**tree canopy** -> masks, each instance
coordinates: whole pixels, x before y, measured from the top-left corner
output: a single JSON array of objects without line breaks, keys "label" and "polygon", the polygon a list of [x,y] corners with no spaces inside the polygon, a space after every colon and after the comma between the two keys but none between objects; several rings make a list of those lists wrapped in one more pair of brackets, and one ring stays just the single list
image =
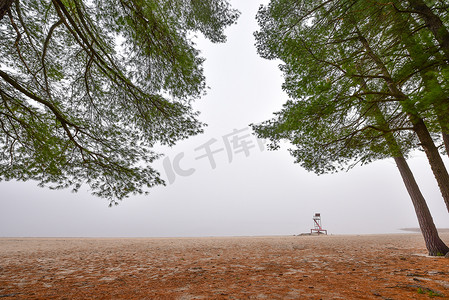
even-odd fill
[{"label": "tree canopy", "polygon": [[[271,139],[275,148],[282,139],[290,141],[295,147],[290,153],[307,169],[320,173],[342,169],[359,162],[364,163],[394,155],[387,146],[385,136],[392,133],[402,147],[401,151],[405,156],[412,149],[423,149],[427,155],[448,203],[447,187],[448,179],[445,175],[439,177],[438,170],[445,169],[433,139],[440,141],[435,134],[445,132],[447,125],[449,78],[448,61],[442,58],[442,51],[430,32],[415,15],[393,2],[337,1],[304,1],[274,0],[266,7],[261,7],[258,18],[261,29],[256,35],[258,50],[261,56],[269,59],[280,58],[283,62],[281,68],[285,78],[284,89],[291,98],[275,118],[253,127],[260,136]],[[380,128],[372,114],[373,109],[379,109],[389,126],[387,130]]]},{"label": "tree canopy", "polygon": [[201,1],[197,0],[142,1],[130,0],[85,1],[81,0],[40,0],[20,1],[2,1],[0,21],[0,155],[0,180],[38,180],[40,185],[55,188],[71,187],[76,191],[86,182],[94,194],[108,199],[113,203],[133,193],[145,193],[150,187],[164,183],[158,173],[150,164],[161,155],[151,150],[157,144],[172,145],[177,141],[202,132],[203,123],[198,120],[198,113],[192,109],[191,102],[203,95],[206,87],[202,66],[204,60],[192,40],[193,34],[198,31],[213,42],[225,42],[224,28],[236,22],[239,15],[226,0]]}]

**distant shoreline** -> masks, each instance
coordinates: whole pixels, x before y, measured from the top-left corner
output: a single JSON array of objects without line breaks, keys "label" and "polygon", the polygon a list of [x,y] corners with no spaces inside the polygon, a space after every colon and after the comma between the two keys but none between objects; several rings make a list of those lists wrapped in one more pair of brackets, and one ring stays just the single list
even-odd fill
[{"label": "distant shoreline", "polygon": [[[233,235],[225,236],[227,235],[207,236],[0,236],[0,239],[62,239],[88,239],[92,240],[99,239],[111,240],[116,239],[220,239],[237,238],[235,239],[244,238],[266,238],[287,237],[296,236],[294,237],[307,236],[326,236],[325,234],[321,234],[299,233],[300,234],[270,235]],[[396,230],[403,232],[379,233],[369,233],[337,234],[329,233],[328,236],[374,236],[393,235],[411,233],[421,233],[421,230],[418,228],[401,228]],[[438,233],[449,233],[449,228],[438,228]]]},{"label": "distant shoreline", "polygon": [[[106,237],[98,236],[0,236],[0,240],[144,240],[148,239],[155,240],[191,240],[196,239],[201,240],[214,239],[218,240],[223,239],[265,239],[297,237],[358,237],[389,236],[415,234],[420,234],[421,232],[419,228],[406,228],[402,229],[397,229],[404,232],[388,233],[370,233],[338,234],[319,234],[321,235],[304,233],[289,235],[261,235],[223,236],[148,236],[140,236],[142,237],[132,236],[128,237],[124,236],[104,236]],[[442,229],[438,229],[439,233],[449,233],[449,228],[444,228]]]},{"label": "distant shoreline", "polygon": [[[418,233],[421,232],[420,228],[402,228],[399,230],[404,231],[410,232],[414,232]],[[449,232],[449,228],[439,228],[437,229],[439,233],[448,232]]]}]

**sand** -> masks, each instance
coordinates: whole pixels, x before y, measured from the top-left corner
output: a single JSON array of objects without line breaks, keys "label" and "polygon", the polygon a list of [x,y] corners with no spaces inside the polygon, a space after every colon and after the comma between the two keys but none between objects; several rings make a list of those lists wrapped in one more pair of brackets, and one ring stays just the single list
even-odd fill
[{"label": "sand", "polygon": [[[449,299],[449,258],[427,257],[423,239],[419,233],[402,234],[347,236],[314,236],[199,238],[84,239],[72,238],[0,238],[0,298],[5,299],[430,299]],[[445,232],[440,235],[449,244],[449,233]]]}]

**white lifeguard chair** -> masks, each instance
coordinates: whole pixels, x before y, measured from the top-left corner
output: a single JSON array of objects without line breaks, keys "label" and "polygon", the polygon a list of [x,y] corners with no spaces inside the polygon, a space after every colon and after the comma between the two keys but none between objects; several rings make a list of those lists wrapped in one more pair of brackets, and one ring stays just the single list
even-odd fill
[{"label": "white lifeguard chair", "polygon": [[320,234],[326,234],[327,236],[327,230],[323,229],[321,223],[321,218],[320,213],[315,213],[314,217],[313,218],[314,224],[314,228],[311,229],[311,234],[316,233],[319,235]]}]

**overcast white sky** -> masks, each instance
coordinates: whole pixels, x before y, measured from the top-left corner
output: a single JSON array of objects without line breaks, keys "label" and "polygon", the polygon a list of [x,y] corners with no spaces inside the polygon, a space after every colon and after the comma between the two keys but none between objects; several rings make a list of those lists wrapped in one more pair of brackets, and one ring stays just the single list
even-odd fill
[{"label": "overcast white sky", "polygon": [[[317,176],[302,169],[287,152],[287,146],[276,152],[263,150],[253,136],[246,136],[250,131],[248,124],[267,120],[287,99],[281,89],[282,77],[277,66],[279,62],[267,61],[258,57],[254,45],[253,32],[257,30],[255,16],[259,5],[268,2],[255,0],[240,1],[232,0],[233,6],[243,12],[237,24],[227,30],[228,43],[215,45],[200,39],[197,44],[206,60],[205,73],[210,91],[194,105],[201,113],[201,120],[209,124],[204,134],[182,142],[165,152],[167,158],[156,163],[164,178],[174,180],[165,187],[154,188],[149,196],[135,196],[125,200],[118,206],[109,208],[106,200],[91,196],[87,188],[75,194],[68,190],[56,191],[38,188],[35,182],[0,182],[0,236],[115,237],[150,237],[262,235],[290,235],[309,231],[313,226],[312,217],[316,211],[322,213],[323,226],[332,234],[391,233],[405,227],[418,227],[412,204],[393,161],[387,160],[356,168],[347,173]],[[437,227],[449,227],[448,214],[423,153],[416,153],[415,157],[409,161],[432,212]],[[249,146],[247,154],[226,146],[233,136]],[[213,162],[204,156],[207,147],[214,151]],[[170,169],[177,161],[185,173]]]}]

